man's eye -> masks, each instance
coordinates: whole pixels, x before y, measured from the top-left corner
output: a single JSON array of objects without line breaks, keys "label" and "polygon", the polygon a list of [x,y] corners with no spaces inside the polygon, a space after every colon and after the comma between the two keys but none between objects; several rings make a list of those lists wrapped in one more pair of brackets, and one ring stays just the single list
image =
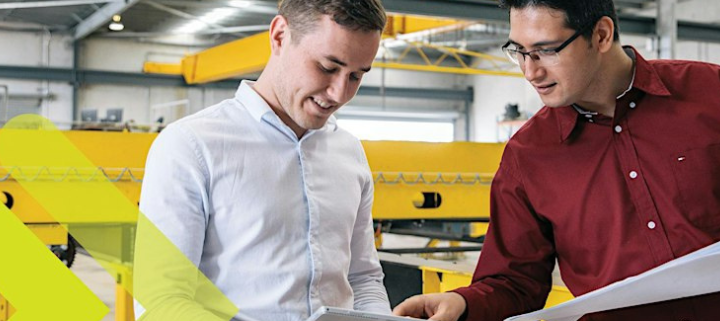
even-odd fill
[{"label": "man's eye", "polygon": [[333,73],[338,69],[334,68],[327,68],[321,65],[320,64],[320,69],[325,73],[329,73],[327,74]]},{"label": "man's eye", "polygon": [[351,81],[356,81],[360,80],[360,77],[355,74],[356,73],[351,73],[349,77]]},{"label": "man's eye", "polygon": [[539,55],[547,56],[555,54],[555,50],[553,49],[539,49],[537,51]]}]

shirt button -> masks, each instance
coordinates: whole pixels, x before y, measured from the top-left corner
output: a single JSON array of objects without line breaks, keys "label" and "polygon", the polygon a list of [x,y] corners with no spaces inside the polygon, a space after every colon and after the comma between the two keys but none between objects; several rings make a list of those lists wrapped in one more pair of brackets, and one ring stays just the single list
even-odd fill
[{"label": "shirt button", "polygon": [[647,225],[650,230],[655,229],[656,225],[657,224],[653,221],[649,221]]},{"label": "shirt button", "polygon": [[616,133],[621,133],[622,131],[622,127],[620,125],[616,125],[614,129]]},{"label": "shirt button", "polygon": [[588,118],[592,118],[592,115],[590,114],[586,114],[585,117]]},{"label": "shirt button", "polygon": [[630,108],[634,108],[636,107],[636,103],[634,102],[630,102],[629,105]]},{"label": "shirt button", "polygon": [[638,177],[638,173],[636,171],[632,171],[629,173],[629,177],[632,179],[634,179]]},{"label": "shirt button", "polygon": [[589,119],[588,122],[593,123],[594,123],[594,120],[593,119]]}]

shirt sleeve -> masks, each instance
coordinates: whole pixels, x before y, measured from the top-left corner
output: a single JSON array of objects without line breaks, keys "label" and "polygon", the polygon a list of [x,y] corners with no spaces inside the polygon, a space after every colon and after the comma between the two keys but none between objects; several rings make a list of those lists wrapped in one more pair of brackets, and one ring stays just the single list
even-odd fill
[{"label": "shirt sleeve", "polygon": [[375,247],[372,220],[372,209],[374,188],[372,176],[368,167],[367,178],[363,186],[360,204],[354,227],[351,243],[351,259],[348,280],[354,294],[354,309],[364,311],[387,314],[391,313],[389,301],[383,282],[384,276]]},{"label": "shirt sleeve", "polygon": [[144,321],[165,320],[202,320],[215,321],[228,320],[231,316],[219,316],[201,302],[206,295],[199,295],[211,284],[198,270],[203,248],[207,218],[206,205],[208,201],[207,183],[209,174],[197,146],[197,142],[188,129],[177,126],[170,126],[160,134],[154,142],[148,155],[143,181],[136,239],[134,270],[134,294],[136,301],[136,316]]},{"label": "shirt sleeve", "polygon": [[555,251],[550,223],[541,218],[535,213],[526,193],[517,164],[511,149],[506,147],[500,167],[494,178],[491,189],[491,222],[481,254],[470,286],[453,290],[465,298],[467,304],[466,321],[501,321],[508,317],[540,309],[544,306],[552,285],[552,272],[555,262]]}]

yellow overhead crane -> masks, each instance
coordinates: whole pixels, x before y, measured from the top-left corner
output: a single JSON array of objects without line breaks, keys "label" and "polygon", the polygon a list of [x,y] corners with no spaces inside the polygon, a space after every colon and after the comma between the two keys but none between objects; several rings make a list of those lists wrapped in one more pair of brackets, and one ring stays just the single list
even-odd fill
[{"label": "yellow overhead crane", "polygon": [[[455,221],[467,228],[459,234],[483,235],[489,213],[489,184],[498,165],[503,148],[503,144],[485,144],[464,142],[440,143],[365,141],[363,143],[375,181],[375,200],[372,218],[381,229],[386,223],[411,222]],[[102,226],[102,229],[90,229],[90,233],[101,233],[107,241],[102,248],[93,248],[94,257],[112,270],[117,283],[116,290],[115,317],[117,321],[134,321],[132,298],[126,290],[132,286],[133,229],[135,222],[108,222],[100,212],[92,219],[72,220],[57,222],[19,185],[18,180],[45,180],[50,184],[67,179],[78,181],[94,179],[105,179],[113,183],[121,193],[134,203],[138,203],[147,152],[157,134],[83,131],[67,131],[62,133],[98,168],[88,169],[59,169],[47,170],[39,168],[0,167],[0,200],[16,215],[47,245],[69,245],[67,231],[87,232],[87,227]],[[422,275],[416,279],[417,293],[438,292],[469,284],[473,269],[454,269],[451,265],[429,261],[408,262],[406,258],[387,253],[381,253],[386,268],[403,266]],[[548,307],[573,298],[565,287],[555,286],[548,301]],[[7,321],[14,310],[0,295],[0,321]],[[459,232],[438,230],[436,234]],[[402,271],[402,275],[414,275]]]},{"label": "yellow overhead crane", "polygon": [[[197,84],[210,82],[262,71],[270,55],[269,32],[262,32],[257,34],[217,46],[186,57],[179,64],[151,62],[144,62],[143,72],[182,75],[188,84]],[[520,73],[506,70],[513,65],[506,58],[454,48],[434,45],[416,41],[407,41],[407,48],[397,57],[388,57],[374,62],[373,67],[444,73],[491,75],[521,77]],[[465,28],[473,23],[460,20],[441,18],[390,14],[383,35],[384,40],[399,38],[397,36],[415,34],[421,32],[446,32]],[[416,51],[423,60],[424,64],[408,63],[406,59],[411,51]],[[427,51],[437,51],[442,53],[439,58],[432,60],[428,58]],[[481,61],[486,61],[493,65],[492,69],[482,69],[478,67]],[[463,58],[475,58],[476,62],[468,65]],[[452,60],[456,63],[447,66]]]}]

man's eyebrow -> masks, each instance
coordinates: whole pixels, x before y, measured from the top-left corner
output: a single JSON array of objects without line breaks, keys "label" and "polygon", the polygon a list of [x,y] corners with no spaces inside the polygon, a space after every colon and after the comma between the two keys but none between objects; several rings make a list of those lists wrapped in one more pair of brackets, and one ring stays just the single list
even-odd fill
[{"label": "man's eyebrow", "polygon": [[[549,45],[556,44],[560,43],[562,41],[557,40],[555,41],[542,41],[532,44],[532,47],[540,47]],[[514,45],[518,47],[525,47],[511,39],[510,38],[506,44],[507,45]]]},{"label": "man's eyebrow", "polygon": [[[339,59],[331,55],[329,56],[325,56],[325,58],[334,63],[344,67],[347,67],[347,63],[346,63]],[[360,70],[367,73],[368,72],[371,70],[371,67],[363,67],[365,68],[360,68]]]},{"label": "man's eyebrow", "polygon": [[326,56],[325,58],[333,62],[344,67],[348,66],[346,65],[348,64],[344,62],[337,58],[333,56]]}]

